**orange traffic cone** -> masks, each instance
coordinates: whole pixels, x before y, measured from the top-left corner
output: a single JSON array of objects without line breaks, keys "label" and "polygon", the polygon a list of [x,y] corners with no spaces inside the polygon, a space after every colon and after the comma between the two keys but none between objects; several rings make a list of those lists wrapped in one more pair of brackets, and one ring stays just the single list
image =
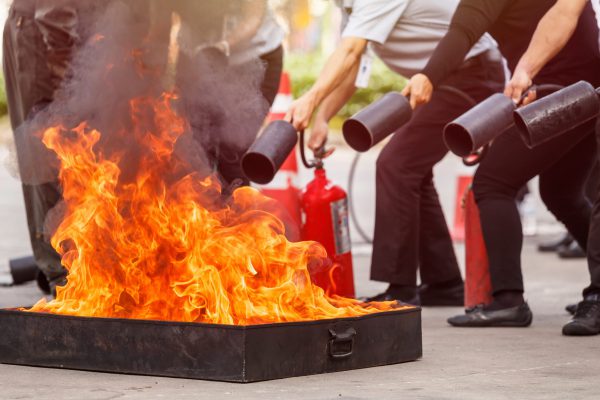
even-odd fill
[{"label": "orange traffic cone", "polygon": [[465,235],[466,274],[465,279],[465,308],[469,309],[481,304],[489,304],[492,300],[492,288],[489,271],[489,263],[485,244],[482,233],[479,211],[471,187],[466,188],[464,200]]},{"label": "orange traffic cone", "polygon": [[[286,226],[286,235],[290,240],[295,241],[300,239],[301,215],[300,191],[298,188],[298,164],[296,154],[296,148],[290,154],[276,175],[272,182],[266,185],[260,186],[260,189],[263,194],[279,202],[286,215],[277,215],[282,219]],[[284,118],[293,100],[289,75],[283,71],[281,78],[279,91],[274,102],[267,120],[269,122],[280,120]]]},{"label": "orange traffic cone", "polygon": [[464,197],[473,180],[473,170],[463,165],[457,179],[455,202],[454,224],[451,231],[451,235],[454,241],[461,242],[465,241],[465,218]]},{"label": "orange traffic cone", "polygon": [[272,106],[268,117],[267,118],[267,122],[271,122],[277,120],[282,120],[285,116],[291,105],[293,101],[293,96],[291,92],[291,81],[288,73],[284,71],[281,76],[280,83],[277,95]]}]

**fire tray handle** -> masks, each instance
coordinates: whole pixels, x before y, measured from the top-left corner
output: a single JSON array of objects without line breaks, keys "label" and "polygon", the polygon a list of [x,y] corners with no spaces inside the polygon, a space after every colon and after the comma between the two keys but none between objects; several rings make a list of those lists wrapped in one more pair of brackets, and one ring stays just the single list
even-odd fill
[{"label": "fire tray handle", "polygon": [[332,338],[329,341],[329,356],[336,360],[349,358],[352,355],[354,342],[354,338],[357,333],[355,329],[350,327],[340,332],[336,332],[334,328],[328,330]]}]

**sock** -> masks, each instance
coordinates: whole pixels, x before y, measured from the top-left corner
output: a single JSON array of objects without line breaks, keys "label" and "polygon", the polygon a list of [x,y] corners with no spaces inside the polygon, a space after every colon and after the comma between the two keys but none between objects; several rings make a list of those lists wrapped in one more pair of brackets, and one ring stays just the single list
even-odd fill
[{"label": "sock", "polygon": [[494,294],[494,298],[492,303],[485,307],[485,310],[490,311],[500,310],[510,308],[516,307],[525,303],[522,291],[516,291],[506,290]]},{"label": "sock", "polygon": [[451,280],[436,283],[428,284],[429,287],[436,289],[443,289],[452,288],[458,286],[463,285],[463,281],[461,277],[458,277]]},{"label": "sock", "polygon": [[390,294],[393,298],[403,301],[407,301],[411,300],[415,298],[417,294],[417,289],[416,285],[414,286],[408,285],[404,285],[390,284],[386,292],[386,293]]}]

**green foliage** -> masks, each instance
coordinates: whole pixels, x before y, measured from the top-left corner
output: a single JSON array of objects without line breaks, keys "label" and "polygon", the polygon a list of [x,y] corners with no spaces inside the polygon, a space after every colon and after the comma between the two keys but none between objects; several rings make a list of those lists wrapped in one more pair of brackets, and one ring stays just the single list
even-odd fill
[{"label": "green foliage", "polygon": [[[377,58],[373,64],[373,71],[370,78],[369,87],[364,89],[359,89],[347,105],[339,112],[338,117],[345,119],[367,106],[384,94],[391,91],[401,91],[407,80],[390,70]],[[292,89],[294,97],[297,98],[310,89],[315,82],[326,60],[325,57],[319,54],[286,54],[285,70],[290,74],[292,82]]]},{"label": "green foliage", "polygon": [[0,116],[2,116],[6,115],[8,111],[7,100],[5,90],[5,84],[4,79],[2,74],[0,74]]}]

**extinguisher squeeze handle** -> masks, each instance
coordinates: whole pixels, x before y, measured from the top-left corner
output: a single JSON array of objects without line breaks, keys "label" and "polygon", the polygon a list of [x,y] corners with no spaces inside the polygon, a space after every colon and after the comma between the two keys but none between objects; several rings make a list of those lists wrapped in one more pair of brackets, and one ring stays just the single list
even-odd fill
[{"label": "extinguisher squeeze handle", "polygon": [[305,131],[303,130],[299,132],[300,140],[300,152],[302,161],[305,167],[309,169],[314,168],[319,169],[323,169],[323,163],[322,159],[323,159],[326,152],[325,143],[318,149],[314,153],[315,159],[309,162],[306,157],[305,150]]}]

